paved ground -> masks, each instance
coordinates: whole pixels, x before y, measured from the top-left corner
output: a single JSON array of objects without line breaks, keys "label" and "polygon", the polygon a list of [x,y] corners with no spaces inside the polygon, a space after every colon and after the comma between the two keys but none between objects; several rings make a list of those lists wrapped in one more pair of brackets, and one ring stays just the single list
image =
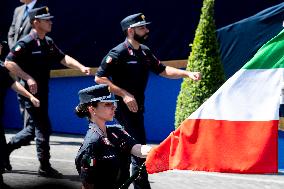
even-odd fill
[{"label": "paved ground", "polygon": [[[74,166],[74,158],[80,145],[83,140],[83,136],[73,135],[57,135],[59,134],[51,136],[51,160],[52,166],[60,171],[65,176],[61,179],[49,179],[37,176],[37,169],[39,164],[36,157],[34,141],[30,146],[26,146],[13,152],[11,155],[11,162],[13,167],[13,171],[4,174],[4,181],[14,189],[64,189],[80,189],[80,183],[79,178]],[[279,174],[273,175],[258,175],[236,174],[213,173],[192,171],[171,171],[149,175],[149,179],[151,183],[152,189],[231,189],[284,189],[284,172],[280,170]],[[13,135],[14,131],[9,131],[6,136],[7,140]],[[129,189],[133,189],[132,185]]]}]

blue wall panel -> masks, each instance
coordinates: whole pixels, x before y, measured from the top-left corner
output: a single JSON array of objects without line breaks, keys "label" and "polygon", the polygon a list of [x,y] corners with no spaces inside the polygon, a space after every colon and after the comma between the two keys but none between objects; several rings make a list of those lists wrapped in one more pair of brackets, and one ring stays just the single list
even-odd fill
[{"label": "blue wall panel", "polygon": [[[153,142],[159,142],[166,138],[170,132],[174,130],[174,115],[177,95],[180,88],[180,84],[182,80],[171,80],[159,77],[151,73],[149,83],[145,93],[146,97],[145,124],[147,136],[147,140]],[[78,103],[78,96],[77,94],[80,89],[94,85],[93,77],[67,77],[65,78],[52,78],[50,81],[50,91],[49,96],[50,100],[49,105],[49,114],[52,126],[54,132],[59,132],[75,134],[85,134],[87,127],[87,120],[83,118],[78,118],[74,113],[74,109]],[[15,93],[13,91],[9,90],[7,95],[4,118],[4,123],[7,128],[22,128],[22,125],[18,108],[18,104]]]},{"label": "blue wall panel", "polygon": [[180,89],[181,79],[177,80],[173,80],[164,78],[151,74],[147,89],[145,95],[146,95],[145,110],[145,122],[147,138],[148,141],[161,141],[167,137],[170,132],[174,130],[174,120],[176,104],[176,100]]},{"label": "blue wall panel", "polygon": [[284,133],[283,131],[279,131],[278,144],[278,165],[279,169],[284,169]]},{"label": "blue wall panel", "polygon": [[74,108],[79,104],[78,96],[78,92],[80,89],[88,87],[94,85],[94,77],[67,77],[65,78],[52,78],[50,82],[50,92],[49,115],[52,123],[53,131],[58,132],[71,133],[75,133],[84,134],[87,129],[87,120],[84,118],[78,118],[74,112]]}]

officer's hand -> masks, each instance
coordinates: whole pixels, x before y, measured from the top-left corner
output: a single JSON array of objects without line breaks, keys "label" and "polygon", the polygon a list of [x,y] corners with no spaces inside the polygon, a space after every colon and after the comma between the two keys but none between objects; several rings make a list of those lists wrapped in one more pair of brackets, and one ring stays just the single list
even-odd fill
[{"label": "officer's hand", "polygon": [[85,67],[85,66],[81,68],[81,72],[87,74],[85,75],[90,75],[91,73],[91,68],[89,67]]},{"label": "officer's hand", "polygon": [[36,81],[32,78],[28,79],[27,78],[27,83],[29,87],[29,91],[33,94],[36,94],[37,92],[37,85]]},{"label": "officer's hand", "polygon": [[141,153],[143,156],[147,156],[152,148],[151,146],[146,145],[142,145],[141,148]]},{"label": "officer's hand", "polygon": [[195,81],[197,81],[201,79],[201,73],[199,72],[188,72],[188,77]]},{"label": "officer's hand", "polygon": [[134,96],[129,93],[127,93],[127,94],[123,96],[123,100],[125,104],[126,104],[131,112],[137,112],[138,110],[138,106],[136,101],[134,97]]},{"label": "officer's hand", "polygon": [[36,98],[32,96],[31,98],[30,96],[30,100],[35,107],[39,107],[40,105],[40,101]]}]

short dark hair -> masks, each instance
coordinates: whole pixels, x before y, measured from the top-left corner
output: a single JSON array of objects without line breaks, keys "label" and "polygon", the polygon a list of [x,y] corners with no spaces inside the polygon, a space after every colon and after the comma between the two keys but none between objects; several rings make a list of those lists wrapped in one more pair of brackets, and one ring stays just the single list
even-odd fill
[{"label": "short dark hair", "polygon": [[125,36],[126,38],[128,35],[128,29],[124,30],[123,29],[123,33]]}]

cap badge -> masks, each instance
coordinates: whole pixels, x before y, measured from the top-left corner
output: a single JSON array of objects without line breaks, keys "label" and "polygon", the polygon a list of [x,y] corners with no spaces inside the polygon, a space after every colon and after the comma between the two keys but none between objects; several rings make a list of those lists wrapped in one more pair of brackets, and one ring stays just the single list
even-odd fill
[{"label": "cap badge", "polygon": [[144,20],[145,22],[145,17],[142,13],[141,17],[143,21]]}]

